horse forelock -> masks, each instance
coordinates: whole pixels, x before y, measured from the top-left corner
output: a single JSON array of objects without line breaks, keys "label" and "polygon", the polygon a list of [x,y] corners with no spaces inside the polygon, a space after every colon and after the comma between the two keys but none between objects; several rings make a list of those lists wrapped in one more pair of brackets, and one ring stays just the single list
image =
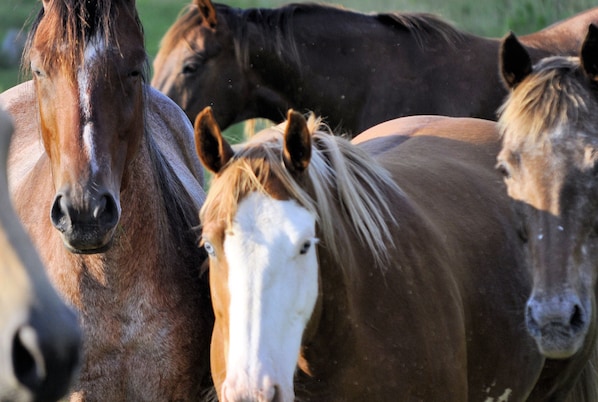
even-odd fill
[{"label": "horse forelock", "polygon": [[[598,110],[598,103],[590,87],[589,80],[585,77],[577,57],[551,57],[541,61],[534,67],[534,71],[511,92],[499,110],[498,128],[504,144],[519,150],[537,148],[541,142],[571,141],[571,135],[581,134],[587,136],[598,132],[595,128],[598,117],[593,116],[592,110]],[[563,134],[569,138],[561,138]]]},{"label": "horse forelock", "polygon": [[385,267],[390,259],[391,227],[396,224],[391,207],[390,198],[402,193],[388,172],[363,151],[342,138],[320,129],[317,121],[311,120],[312,154],[307,173],[307,180],[298,181],[285,169],[282,159],[282,148],[284,123],[272,129],[273,134],[267,142],[249,141],[234,157],[212,183],[206,200],[200,212],[200,221],[205,222],[219,222],[229,229],[240,201],[251,192],[267,192],[267,181],[275,179],[288,195],[316,216],[322,244],[340,264],[348,276],[359,268],[353,254],[356,239],[369,248],[377,265]]},{"label": "horse forelock", "polygon": [[[77,67],[83,64],[85,57],[85,51],[89,43],[99,38],[105,43],[120,48],[115,22],[124,2],[120,0],[89,1],[85,0],[52,1],[47,9],[42,7],[31,27],[23,55],[22,68],[27,72],[30,67],[29,62],[34,42],[40,44],[45,51],[45,58],[41,61],[44,66],[54,68],[59,62],[61,67],[71,72],[73,77]],[[139,30],[141,39],[143,36],[143,28],[135,7],[130,6],[136,25]],[[39,28],[44,20],[45,29]]]}]

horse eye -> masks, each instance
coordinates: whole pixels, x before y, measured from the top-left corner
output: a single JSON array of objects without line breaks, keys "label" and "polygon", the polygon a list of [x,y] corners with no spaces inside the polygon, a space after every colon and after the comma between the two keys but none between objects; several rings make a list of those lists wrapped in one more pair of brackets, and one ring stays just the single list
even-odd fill
[{"label": "horse eye", "polygon": [[129,76],[132,78],[136,78],[140,76],[141,75],[141,71],[139,70],[134,70],[130,72]]},{"label": "horse eye", "polygon": [[509,170],[507,166],[504,162],[499,162],[495,167],[495,168],[503,178],[507,179],[511,177]]},{"label": "horse eye", "polygon": [[182,72],[183,74],[188,75],[196,73],[199,69],[200,64],[195,62],[191,62],[183,65]]},{"label": "horse eye", "polygon": [[309,250],[312,245],[318,243],[318,239],[314,238],[315,239],[306,240],[303,244],[299,252],[300,255],[305,255]]},{"label": "horse eye", "polygon": [[211,243],[207,242],[205,242],[203,247],[210,256],[214,257],[215,255],[215,250]]},{"label": "horse eye", "polygon": [[311,246],[311,244],[312,244],[310,240],[304,242],[299,252],[302,255],[306,254]]}]

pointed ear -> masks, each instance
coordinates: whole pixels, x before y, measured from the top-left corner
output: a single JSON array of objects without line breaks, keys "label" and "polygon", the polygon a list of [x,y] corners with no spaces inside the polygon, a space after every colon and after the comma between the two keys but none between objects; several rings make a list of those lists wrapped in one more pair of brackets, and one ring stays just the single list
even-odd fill
[{"label": "pointed ear", "polygon": [[198,156],[203,165],[212,173],[217,174],[222,168],[234,155],[232,148],[222,135],[219,127],[214,118],[211,107],[208,106],[201,111],[196,118],[194,126],[195,134],[195,145]]},{"label": "pointed ear", "polygon": [[519,41],[515,35],[512,32],[501,42],[499,58],[501,73],[502,77],[508,88],[514,88],[532,72],[532,61],[527,51]]},{"label": "pointed ear", "polygon": [[288,170],[292,172],[299,173],[303,172],[308,167],[311,157],[311,135],[308,129],[306,121],[302,114],[289,109],[287,116],[287,123],[284,135],[283,161]]},{"label": "pointed ear", "polygon": [[216,27],[217,23],[217,17],[215,8],[210,0],[193,0],[193,4],[197,6],[200,13],[203,18],[202,25],[208,28],[212,29]]},{"label": "pointed ear", "polygon": [[580,56],[581,62],[586,73],[592,81],[598,81],[598,27],[593,24],[589,24],[588,32],[582,46]]}]

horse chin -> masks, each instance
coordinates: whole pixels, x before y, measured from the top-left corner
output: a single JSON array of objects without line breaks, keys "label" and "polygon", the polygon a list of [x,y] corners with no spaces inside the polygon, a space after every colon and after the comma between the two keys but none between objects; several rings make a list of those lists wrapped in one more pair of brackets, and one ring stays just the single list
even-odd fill
[{"label": "horse chin", "polygon": [[104,237],[98,241],[94,241],[94,239],[87,236],[68,236],[64,234],[62,236],[63,244],[68,251],[74,254],[95,254],[107,252],[112,246],[114,242],[114,238],[112,234]]},{"label": "horse chin", "polygon": [[582,348],[585,338],[586,331],[579,331],[574,334],[560,326],[554,325],[542,329],[541,333],[534,337],[540,353],[546,357],[552,359],[565,359],[569,358],[578,352]]}]

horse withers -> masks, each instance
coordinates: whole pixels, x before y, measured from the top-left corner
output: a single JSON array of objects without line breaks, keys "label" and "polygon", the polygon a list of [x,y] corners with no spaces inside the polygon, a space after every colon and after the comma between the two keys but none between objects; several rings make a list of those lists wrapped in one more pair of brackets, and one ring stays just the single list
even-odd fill
[{"label": "horse withers", "polygon": [[537,381],[553,374],[524,327],[524,304],[532,287],[507,193],[494,166],[500,143],[494,122],[473,119],[426,116],[407,117],[381,124],[354,138],[353,143],[318,128],[316,119],[290,111],[287,122],[260,133],[246,143],[233,147],[224,139],[209,107],[195,121],[197,154],[214,176],[201,213],[202,243],[208,253],[212,301],[216,317],[211,348],[212,373],[220,401],[394,401],[398,400],[451,401],[531,401],[564,400],[573,384],[536,387]]},{"label": "horse withers", "polygon": [[212,389],[209,371],[209,340],[213,322],[207,278],[198,268],[206,254],[197,245],[198,210],[204,198],[202,169],[193,150],[193,128],[178,106],[145,83],[147,63],[142,30],[134,0],[85,1],[81,0],[45,0],[31,30],[24,59],[29,64],[34,79],[0,94],[0,100],[14,116],[16,132],[10,150],[8,168],[10,194],[18,214],[44,262],[50,279],[64,299],[78,311],[84,337],[83,361],[80,374],[72,389],[71,400],[197,400]]},{"label": "horse withers", "polygon": [[[240,9],[206,0],[193,0],[165,34],[154,62],[153,85],[180,105],[192,121],[205,106],[211,106],[220,128],[252,118],[261,117],[277,122],[282,121],[288,108],[304,111],[310,110],[323,117],[332,128],[353,136],[378,123],[406,115],[427,114],[474,117],[496,120],[496,112],[507,93],[501,82],[497,67],[500,40],[469,34],[432,15],[421,13],[362,13],[322,4],[291,4],[276,8],[256,8]],[[550,54],[574,54],[578,49],[590,21],[598,22],[598,7],[521,38],[535,60]]]},{"label": "horse withers", "polygon": [[[596,290],[598,271],[598,119],[598,27],[590,25],[578,57],[550,57],[533,64],[528,54],[513,34],[506,37],[502,46],[501,69],[505,81],[511,91],[501,110],[499,122],[503,144],[498,160],[498,166],[503,175],[509,193],[521,218],[520,229],[528,251],[528,262],[533,272],[533,288],[526,306],[526,325],[542,354],[551,359],[554,365],[569,366],[571,374],[567,377],[559,377],[560,382],[569,380],[582,370],[595,370],[597,336],[596,305],[598,300]],[[598,386],[595,382],[593,400],[598,399]]]},{"label": "horse withers", "polygon": [[54,401],[65,395],[76,375],[80,360],[81,334],[74,311],[65,305],[49,282],[43,266],[14,211],[8,193],[6,165],[9,143],[12,133],[12,121],[8,114],[0,109],[0,279],[0,400],[20,402],[39,400]]}]

